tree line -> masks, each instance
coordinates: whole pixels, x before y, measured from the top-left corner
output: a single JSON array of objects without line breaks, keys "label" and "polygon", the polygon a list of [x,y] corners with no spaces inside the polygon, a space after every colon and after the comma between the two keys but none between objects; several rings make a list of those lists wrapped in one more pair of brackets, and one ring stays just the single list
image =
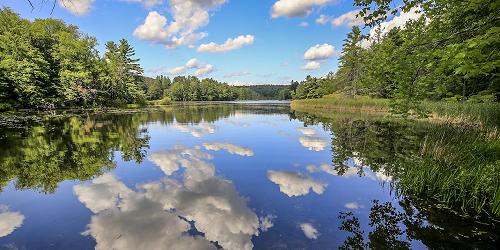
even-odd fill
[{"label": "tree line", "polygon": [[[274,87],[270,85],[259,87],[236,87],[210,79],[202,79],[192,76],[177,76],[171,80],[163,75],[153,78],[146,77],[133,48],[125,38],[117,42],[110,41],[105,44],[106,49],[102,57],[98,51],[96,38],[80,32],[77,26],[67,24],[60,20],[52,19],[36,19],[32,21],[22,18],[8,8],[2,8],[0,14],[0,110],[6,110],[24,108],[46,109],[64,107],[82,107],[123,106],[127,104],[145,104],[147,100],[157,100],[166,97],[176,101],[223,101],[241,99],[261,99],[265,98],[280,99],[279,91],[287,87]],[[290,95],[282,95],[284,99],[289,99]]]},{"label": "tree line", "polygon": [[[338,71],[321,78],[308,77],[300,83],[297,89],[293,94],[295,99],[316,98],[335,92],[340,92],[350,96],[362,95],[390,99],[393,112],[404,114],[425,112],[418,103],[423,100],[434,100],[484,102],[498,102],[500,98],[500,79],[499,75],[500,59],[500,2],[493,0],[420,0],[404,1],[404,5],[397,7],[392,0],[355,0],[355,5],[362,8],[359,16],[364,18],[366,27],[372,28],[371,34],[365,34],[355,25],[344,40]],[[415,12],[420,14],[419,18],[407,22],[404,27],[398,27],[385,31],[380,25],[387,17],[402,12]]]},{"label": "tree line", "polygon": [[0,9],[0,76],[0,110],[16,108],[36,108],[104,106],[114,106],[129,103],[137,103],[144,102],[145,98],[141,84],[143,70],[136,59],[134,50],[127,40],[123,39],[116,43],[112,41],[106,43],[106,51],[101,58],[96,48],[97,42],[95,38],[81,33],[76,26],[66,24],[60,20],[52,19],[38,19],[31,21],[22,18],[8,8]]},{"label": "tree line", "polygon": [[154,78],[145,77],[146,98],[149,100],[157,100],[166,97],[176,101],[223,101],[246,100],[276,99],[283,100],[291,99],[290,85],[260,85],[238,86],[234,86],[209,78],[201,79],[194,76],[177,76],[172,79],[171,78],[161,75]]}]

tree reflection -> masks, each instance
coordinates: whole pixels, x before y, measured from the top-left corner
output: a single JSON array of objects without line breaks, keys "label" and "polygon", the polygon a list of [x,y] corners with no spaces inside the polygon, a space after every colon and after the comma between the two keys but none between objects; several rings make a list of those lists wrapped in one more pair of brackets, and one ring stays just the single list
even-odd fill
[{"label": "tree reflection", "polygon": [[[500,241],[498,214],[500,214],[500,201],[499,197],[500,175],[498,168],[500,160],[498,135],[492,134],[486,135],[479,130],[447,124],[435,124],[426,122],[397,120],[383,117],[367,117],[341,114],[327,118],[296,112],[293,116],[304,122],[304,125],[321,124],[324,129],[332,132],[332,166],[310,167],[311,171],[318,169],[337,175],[351,176],[355,173],[360,176],[370,177],[372,172],[382,180],[391,180],[391,188],[402,201],[400,205],[405,210],[404,218],[385,204],[379,204],[371,210],[379,211],[370,216],[383,215],[372,218],[375,222],[382,220],[385,226],[371,233],[370,245],[376,244],[405,247],[407,245],[390,236],[399,234],[395,221],[405,224],[409,231],[405,233],[411,238],[420,240],[430,247],[440,248],[444,245],[451,247],[461,246],[458,238],[473,247],[488,245],[484,242]],[[342,218],[349,222],[351,227],[345,224],[345,229],[353,229],[357,223],[346,213]],[[436,226],[428,225],[428,221]],[[355,232],[353,241],[357,239]]]},{"label": "tree reflection", "polygon": [[66,180],[88,180],[115,167],[114,158],[115,151],[120,151],[123,156],[123,160],[141,162],[145,156],[145,150],[148,146],[149,138],[145,130],[140,129],[140,125],[147,119],[147,115],[139,115],[92,116],[81,117],[75,116],[67,118],[55,118],[17,128],[2,128],[0,140],[0,175],[2,187],[8,184],[10,180],[15,179],[15,186],[19,189],[33,189],[45,192],[54,192],[59,182]]},{"label": "tree reflection", "polygon": [[[338,229],[349,233],[340,249],[409,249],[413,246],[409,243],[413,240],[421,241],[425,246],[431,249],[450,249],[454,248],[463,249],[485,249],[492,248],[499,239],[498,229],[494,225],[482,223],[475,218],[459,218],[456,214],[449,210],[437,210],[433,209],[427,204],[418,204],[423,201],[412,200],[407,198],[400,201],[401,210],[399,212],[391,202],[380,203],[377,199],[373,201],[368,218],[369,231],[367,237],[361,225],[359,218],[355,216],[353,212],[340,212],[338,218],[342,221]],[[416,210],[416,204],[419,208],[426,207],[431,209]]]},{"label": "tree reflection", "polygon": [[401,228],[400,224],[403,222],[404,214],[399,212],[388,202],[382,204],[375,200],[371,209],[369,216],[371,230],[368,235],[368,242],[364,242],[363,233],[365,232],[360,230],[361,226],[358,218],[351,212],[340,212],[338,217],[341,221],[341,225],[338,229],[351,233],[340,248],[343,249],[364,249],[368,248],[373,249],[410,249],[410,243],[406,240],[402,239],[404,232]]}]

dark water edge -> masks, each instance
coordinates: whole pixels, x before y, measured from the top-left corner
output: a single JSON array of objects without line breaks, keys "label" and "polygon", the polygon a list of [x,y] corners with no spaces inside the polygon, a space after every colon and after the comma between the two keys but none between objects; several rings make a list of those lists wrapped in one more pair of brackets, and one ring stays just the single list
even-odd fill
[{"label": "dark water edge", "polygon": [[[243,144],[253,142],[254,155],[246,157],[255,159],[254,165],[236,169],[224,166],[244,164],[242,158],[216,153],[214,165],[222,171],[217,174],[232,182],[239,194],[244,196],[252,210],[268,212],[276,224],[267,231],[251,237],[255,249],[288,248],[335,249],[339,247],[356,248],[426,248],[434,249],[465,248],[494,248],[500,239],[499,217],[474,214],[474,210],[451,210],[431,197],[417,199],[415,194],[426,195],[419,187],[410,186],[411,182],[397,180],[411,177],[400,173],[396,167],[421,154],[421,143],[432,141],[430,137],[422,141],[422,133],[428,133],[429,127],[404,124],[395,121],[349,116],[343,116],[337,120],[291,111],[286,103],[267,104],[260,103],[206,104],[170,106],[111,112],[65,111],[42,115],[30,113],[18,113],[14,116],[1,116],[0,155],[0,204],[7,206],[2,209],[8,213],[13,205],[21,211],[28,206],[26,195],[49,200],[54,194],[61,198],[59,210],[71,204],[76,208],[73,222],[54,224],[59,229],[77,227],[76,231],[83,232],[88,221],[89,212],[77,206],[71,193],[60,195],[61,190],[87,183],[108,173],[121,174],[124,183],[131,188],[146,181],[157,178],[149,162],[151,154],[165,149],[162,137],[173,136],[184,144],[200,145],[207,137],[217,141],[238,141]],[[296,190],[277,193],[273,181],[261,182],[260,167],[270,178],[270,173],[288,174],[297,173],[319,179],[329,185],[317,190],[311,189],[305,194]],[[377,194],[364,196],[350,205],[330,207],[328,197],[333,190],[349,185],[359,186],[361,192]],[[31,233],[40,234],[44,226],[28,226],[29,218],[43,216],[25,211],[25,224],[4,237],[0,237],[0,245],[9,248],[9,240],[16,242],[31,242],[22,227],[30,227]],[[48,240],[60,248],[75,246],[92,249],[95,242],[93,233],[80,240],[81,234],[74,234],[64,240]],[[304,214],[310,217],[308,224],[315,225],[320,232],[316,239],[297,234],[301,227],[293,226]],[[355,195],[353,191],[346,190],[339,194],[331,193],[332,197]],[[197,229],[195,221],[190,235],[206,235]],[[311,162],[298,163],[290,162],[288,158],[298,160],[303,159]],[[483,160],[494,163],[499,161],[493,156]],[[274,150],[280,151],[266,157],[262,156]],[[288,150],[293,140],[298,147]],[[331,220],[331,225],[325,224],[322,218]],[[442,159],[446,163],[457,159]],[[286,171],[278,172],[279,165]],[[57,216],[49,212],[46,217]],[[296,129],[300,137],[295,138]]]}]

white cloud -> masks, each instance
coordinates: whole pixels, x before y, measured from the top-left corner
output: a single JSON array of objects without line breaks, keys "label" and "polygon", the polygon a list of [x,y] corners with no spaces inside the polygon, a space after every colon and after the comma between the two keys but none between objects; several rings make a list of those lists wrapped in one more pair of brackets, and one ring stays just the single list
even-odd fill
[{"label": "white cloud", "polygon": [[0,237],[3,237],[8,235],[12,233],[13,231],[21,226],[23,222],[25,217],[21,213],[17,212],[9,212],[7,207],[5,206],[0,206]]},{"label": "white cloud", "polygon": [[194,73],[194,75],[199,77],[204,76],[208,74],[209,74],[214,71],[214,66],[210,64],[207,64],[203,66],[198,68]]},{"label": "white cloud", "polygon": [[185,65],[166,70],[165,73],[169,74],[170,75],[179,75],[184,74],[187,70],[192,69],[196,69],[193,73],[193,75],[198,76],[204,76],[214,71],[216,69],[213,65],[200,62],[197,58],[192,58],[185,63]]},{"label": "white cloud", "polygon": [[[163,44],[169,48],[175,48],[182,45],[191,45],[195,42],[207,36],[207,33],[203,32],[195,32],[200,28],[206,26],[209,22],[209,12],[213,10],[226,2],[226,0],[169,0],[170,13],[174,19],[168,23],[166,17],[162,16],[154,11],[150,12],[144,23],[135,29],[134,34],[137,38]],[[155,16],[154,21],[148,20],[151,16]]]},{"label": "white cloud", "polygon": [[301,27],[308,27],[309,25],[309,23],[304,21],[305,22],[302,22],[298,25]]},{"label": "white cloud", "polygon": [[327,59],[331,57],[335,54],[335,47],[329,44],[325,43],[326,44],[317,44],[314,46],[309,48],[304,54],[304,59],[309,60],[323,60]]},{"label": "white cloud", "polygon": [[317,22],[315,23],[321,24],[325,24],[330,21],[331,18],[327,16],[322,14],[322,15],[315,20]]},{"label": "white cloud", "polygon": [[313,151],[321,151],[325,149],[328,143],[326,139],[322,137],[317,134],[316,130],[315,130],[311,128],[298,128],[297,130],[304,135],[299,138],[299,143],[300,141],[301,145]]},{"label": "white cloud", "polygon": [[402,12],[397,16],[396,16],[391,20],[383,22],[376,26],[371,29],[369,33],[369,38],[362,41],[361,43],[361,47],[366,48],[370,47],[373,42],[377,42],[377,32],[380,32],[379,36],[383,36],[391,30],[398,27],[403,28],[408,21],[413,20],[417,20],[422,16],[421,9],[417,7],[415,7],[406,12]]},{"label": "white cloud", "polygon": [[332,18],[331,21],[332,26],[337,27],[341,26],[345,26],[350,27],[359,25],[364,24],[364,21],[362,17],[357,17],[357,14],[358,16],[360,10],[354,10],[343,14],[337,17]]},{"label": "white cloud", "polygon": [[230,38],[226,40],[223,44],[217,44],[213,42],[206,44],[202,44],[198,47],[197,51],[199,52],[218,53],[226,52],[232,50],[239,49],[239,48],[253,44],[254,40],[255,40],[254,36],[250,35],[241,35],[235,38]]},{"label": "white cloud", "polygon": [[275,184],[279,185],[280,191],[290,197],[297,196],[307,195],[311,190],[318,194],[322,194],[324,191],[327,184],[316,181],[309,177],[305,176],[299,172],[293,171],[278,171],[268,170],[267,175],[268,179]]},{"label": "white cloud", "polygon": [[315,61],[310,61],[308,62],[303,66],[302,67],[303,70],[315,70],[320,68],[321,66],[321,64],[319,62]]},{"label": "white cloud", "polygon": [[186,67],[191,69],[192,68],[199,68],[201,64],[200,63],[197,58],[193,58],[189,60],[188,60],[185,65]]},{"label": "white cloud", "polygon": [[180,66],[173,68],[166,71],[166,73],[170,74],[171,75],[180,75],[184,73],[185,71],[186,73],[187,68],[184,66]]},{"label": "white cloud", "polygon": [[65,9],[73,14],[77,16],[82,16],[86,14],[90,11],[95,0],[58,0],[58,3],[61,8]]},{"label": "white cloud", "polygon": [[335,55],[336,53],[335,47],[329,44],[325,43],[326,44],[316,44],[316,45],[309,48],[304,54],[304,59],[309,61],[305,64],[305,65],[301,67],[301,69],[306,70],[315,70],[320,68],[321,67],[321,63]]},{"label": "white cloud", "polygon": [[312,239],[317,239],[319,235],[319,233],[318,231],[312,224],[308,223],[304,223],[300,224],[300,227],[303,232],[307,238]]},{"label": "white cloud", "polygon": [[226,150],[231,154],[235,154],[243,156],[252,156],[255,154],[254,153],[250,148],[246,148],[238,146],[233,144],[227,143],[202,143],[203,147],[207,150],[212,150],[217,151],[222,150]]},{"label": "white cloud", "polygon": [[345,208],[356,210],[355,209],[363,208],[365,207],[361,204],[355,201],[353,202],[349,202],[344,205]]},{"label": "white cloud", "polygon": [[167,19],[155,11],[151,11],[153,12],[149,12],[143,24],[139,26],[134,30],[133,35],[143,40],[158,41],[166,39],[169,35],[169,33],[166,29]]},{"label": "white cloud", "polygon": [[276,18],[281,16],[294,17],[303,17],[308,15],[312,12],[313,8],[317,6],[321,6],[332,2],[332,0],[279,0],[272,5],[271,13],[271,17]]},{"label": "white cloud", "polygon": [[150,8],[163,3],[163,0],[121,0],[124,1],[134,3],[140,3],[145,6],[145,7]]}]

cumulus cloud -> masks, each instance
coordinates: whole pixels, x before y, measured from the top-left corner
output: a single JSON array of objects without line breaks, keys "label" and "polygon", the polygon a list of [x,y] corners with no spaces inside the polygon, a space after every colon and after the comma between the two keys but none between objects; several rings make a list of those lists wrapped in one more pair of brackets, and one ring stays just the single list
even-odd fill
[{"label": "cumulus cloud", "polygon": [[214,66],[210,64],[205,64],[205,65],[198,68],[194,73],[194,75],[199,77],[204,76],[208,74],[209,74],[214,71]]},{"label": "cumulus cloud", "polygon": [[319,235],[319,233],[318,231],[312,224],[308,223],[303,223],[299,225],[301,226],[300,227],[306,237],[310,239],[317,239]]},{"label": "cumulus cloud", "polygon": [[308,62],[303,66],[302,67],[303,70],[315,70],[320,68],[321,66],[321,64],[319,62],[315,61],[310,61]]},{"label": "cumulus cloud", "polygon": [[236,154],[242,156],[253,156],[254,154],[253,150],[249,149],[251,148],[246,148],[238,146],[233,144],[227,143],[202,143],[203,147],[207,150],[211,150],[215,151],[224,150],[228,151],[231,154]]},{"label": "cumulus cloud", "polygon": [[197,51],[199,52],[216,53],[220,53],[229,51],[237,49],[253,44],[254,40],[255,40],[254,36],[250,35],[241,35],[235,38],[230,38],[226,40],[223,44],[217,44],[213,42],[206,44],[202,44],[198,47]]},{"label": "cumulus cloud", "polygon": [[359,25],[364,24],[364,21],[362,17],[358,17],[357,15],[359,14],[360,10],[354,10],[343,14],[337,17],[332,18],[331,21],[332,26],[336,27],[343,26],[350,27]]},{"label": "cumulus cloud", "polygon": [[195,42],[207,36],[206,32],[195,32],[200,28],[206,26],[209,22],[209,12],[220,6],[226,2],[226,0],[170,0],[169,3],[170,10],[173,20],[168,22],[166,17],[159,14],[155,11],[150,12],[143,23],[134,30],[134,36],[140,39],[162,44],[169,48],[175,48],[182,45],[191,45]]},{"label": "cumulus cloud", "polygon": [[321,63],[330,58],[336,53],[335,47],[329,44],[325,43],[326,44],[317,44],[309,48],[304,54],[304,59],[309,61],[301,68],[304,70],[313,70],[318,69],[321,67]]},{"label": "cumulus cloud", "polygon": [[333,1],[331,0],[278,0],[273,4],[271,11],[271,17],[276,18],[281,16],[294,17],[303,17],[309,15],[312,11],[314,7],[323,6]]},{"label": "cumulus cloud", "polygon": [[198,60],[199,59],[193,58],[184,63],[186,64],[182,66],[180,66],[166,70],[165,73],[169,74],[170,75],[180,75],[185,73],[189,70],[191,69],[195,69],[195,70],[192,75],[199,76],[204,76],[208,74],[209,74],[215,70],[215,67],[211,64],[203,63]]},{"label": "cumulus cloud", "polygon": [[326,139],[322,137],[317,134],[316,130],[315,130],[311,128],[298,128],[297,130],[303,135],[299,137],[299,141],[301,145],[307,148],[312,151],[321,151],[325,149],[328,143]]},{"label": "cumulus cloud", "polygon": [[417,7],[415,7],[406,12],[402,12],[397,16],[396,16],[391,20],[383,22],[376,26],[371,29],[369,33],[369,37],[361,42],[361,47],[368,48],[373,42],[377,42],[378,36],[383,36],[391,30],[395,28],[403,28],[408,21],[415,20],[419,19],[422,16],[421,9]]},{"label": "cumulus cloud", "polygon": [[[167,246],[171,249],[214,249],[213,241],[225,249],[252,249],[253,245],[251,239],[273,226],[272,220],[276,217],[269,215],[259,218],[252,209],[248,207],[246,199],[241,197],[231,182],[215,175],[213,164],[207,161],[213,158],[198,147],[188,148],[177,146],[172,149],[155,153],[150,157],[168,176],[181,167],[185,168],[183,182],[168,178],[139,185],[137,191],[115,188],[124,185],[116,179],[107,177],[102,180],[95,179],[90,185],[78,185],[77,197],[89,208],[99,207],[98,200],[90,200],[82,197],[97,197],[100,189],[115,191],[111,197],[120,197],[112,206],[98,212],[93,216],[85,234],[90,235],[96,239],[98,249],[161,249]],[[194,230],[200,232],[204,236],[192,236],[188,232]],[[93,188],[96,184],[100,188]]]},{"label": "cumulus cloud", "polygon": [[95,0],[58,0],[58,3],[61,8],[65,9],[70,12],[74,15],[78,16],[82,16],[86,14],[90,11]]},{"label": "cumulus cloud", "polygon": [[0,206],[0,237],[3,237],[8,235],[12,233],[13,231],[21,226],[23,222],[25,217],[21,213],[17,212],[12,212],[8,211],[8,207],[1,205]]},{"label": "cumulus cloud", "polygon": [[329,44],[325,43],[326,44],[317,44],[309,48],[304,54],[304,59],[309,60],[323,60],[327,59],[331,57],[335,54],[335,47]]},{"label": "cumulus cloud", "polygon": [[311,190],[318,194],[322,194],[326,188],[327,184],[317,181],[296,171],[278,171],[268,170],[267,175],[268,179],[279,186],[281,192],[289,196],[289,197],[307,195]]}]

